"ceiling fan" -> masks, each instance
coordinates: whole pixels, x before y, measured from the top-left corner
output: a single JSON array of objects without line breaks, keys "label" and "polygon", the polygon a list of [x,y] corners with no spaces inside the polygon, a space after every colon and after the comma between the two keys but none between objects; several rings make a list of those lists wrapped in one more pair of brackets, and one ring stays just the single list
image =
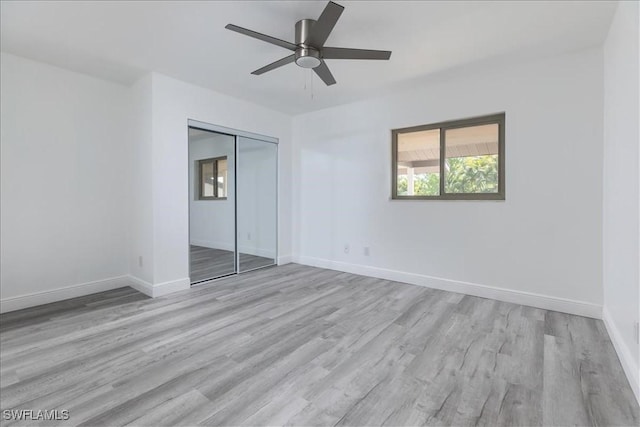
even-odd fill
[{"label": "ceiling fan", "polygon": [[389,60],[392,51],[356,49],[333,47],[324,47],[326,40],[336,24],[345,7],[330,1],[317,20],[305,19],[298,21],[295,25],[295,44],[228,23],[225,28],[284,48],[294,52],[290,55],[254,71],[250,74],[259,75],[293,62],[303,68],[311,68],[323,81],[327,86],[335,84],[336,82],[324,59],[355,59],[378,60]]}]

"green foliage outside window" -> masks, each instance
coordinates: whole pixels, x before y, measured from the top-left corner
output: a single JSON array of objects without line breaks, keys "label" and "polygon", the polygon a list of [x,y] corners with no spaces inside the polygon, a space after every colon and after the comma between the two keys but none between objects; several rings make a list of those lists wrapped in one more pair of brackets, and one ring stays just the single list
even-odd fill
[{"label": "green foliage outside window", "polygon": [[[496,193],[498,189],[498,155],[486,155],[478,156],[447,158],[445,166],[446,174],[445,189],[446,193]],[[435,196],[439,194],[439,173],[426,173],[414,175],[414,195],[423,196]],[[407,175],[399,175],[397,183],[398,187],[397,195],[407,195]]]},{"label": "green foliage outside window", "polygon": [[484,155],[486,156],[465,157],[451,158],[447,159],[448,169],[446,173],[445,188],[445,192],[450,193],[494,193],[498,191],[498,155]]},{"label": "green foliage outside window", "polygon": [[[425,195],[430,196],[439,194],[439,173],[428,173],[424,174],[414,175],[414,195]],[[407,195],[408,184],[406,175],[402,175],[398,177],[398,195]]]}]

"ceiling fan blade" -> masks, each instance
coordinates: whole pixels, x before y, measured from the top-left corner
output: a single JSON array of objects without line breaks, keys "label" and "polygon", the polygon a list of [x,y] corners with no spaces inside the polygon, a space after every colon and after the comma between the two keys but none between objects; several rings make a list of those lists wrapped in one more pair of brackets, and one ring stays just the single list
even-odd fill
[{"label": "ceiling fan blade", "polygon": [[322,79],[324,83],[328,86],[332,85],[336,83],[336,81],[333,76],[328,67],[324,61],[322,61],[320,65],[317,67],[313,68],[314,72]]},{"label": "ceiling fan blade", "polygon": [[325,47],[322,50],[322,57],[325,59],[352,59],[375,60],[388,60],[391,55],[391,51],[356,49],[347,48]]},{"label": "ceiling fan blade", "polygon": [[286,65],[295,61],[295,54],[293,54],[272,63],[254,71],[250,74],[256,75],[260,75],[273,70],[282,66]]},{"label": "ceiling fan blade", "polygon": [[231,24],[227,24],[225,28],[256,39],[264,41],[268,43],[276,45],[290,50],[294,51],[298,48],[295,44],[260,33],[241,27]]},{"label": "ceiling fan blade", "polygon": [[304,43],[320,49],[324,44],[337,22],[344,9],[344,7],[330,1],[325,8],[320,16],[311,29],[309,36]]}]

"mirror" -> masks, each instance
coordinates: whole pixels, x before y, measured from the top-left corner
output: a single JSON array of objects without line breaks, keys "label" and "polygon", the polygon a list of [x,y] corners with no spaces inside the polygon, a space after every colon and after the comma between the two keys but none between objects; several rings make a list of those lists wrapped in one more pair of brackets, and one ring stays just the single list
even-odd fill
[{"label": "mirror", "polygon": [[235,238],[235,169],[235,136],[228,135],[189,127],[189,161],[190,189],[189,193],[190,273],[191,282],[196,283],[231,274],[236,273]]},{"label": "mirror", "polygon": [[243,272],[275,264],[277,249],[277,144],[244,137],[238,137],[237,186],[237,239],[239,255],[238,271]]}]

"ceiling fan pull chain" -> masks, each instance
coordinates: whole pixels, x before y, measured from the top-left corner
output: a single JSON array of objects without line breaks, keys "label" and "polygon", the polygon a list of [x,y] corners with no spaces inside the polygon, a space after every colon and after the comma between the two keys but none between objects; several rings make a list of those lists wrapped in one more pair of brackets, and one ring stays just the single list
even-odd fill
[{"label": "ceiling fan pull chain", "polygon": [[307,74],[306,70],[303,69],[302,72],[304,84],[304,91],[308,90],[307,89]]}]

